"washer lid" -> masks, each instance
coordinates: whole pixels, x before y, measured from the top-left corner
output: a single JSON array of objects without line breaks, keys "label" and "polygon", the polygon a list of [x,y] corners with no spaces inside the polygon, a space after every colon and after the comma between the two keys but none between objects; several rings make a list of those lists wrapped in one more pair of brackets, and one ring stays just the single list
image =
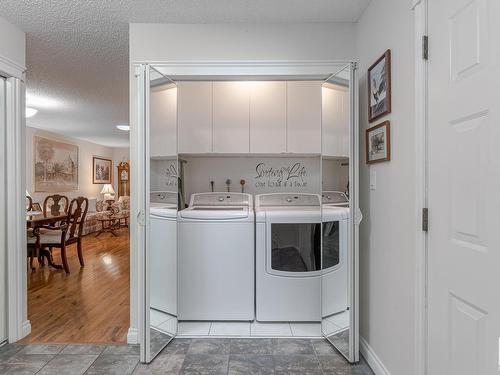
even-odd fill
[{"label": "washer lid", "polygon": [[245,219],[249,218],[249,208],[244,206],[194,206],[180,211],[179,216],[184,219],[203,220],[224,220]]}]

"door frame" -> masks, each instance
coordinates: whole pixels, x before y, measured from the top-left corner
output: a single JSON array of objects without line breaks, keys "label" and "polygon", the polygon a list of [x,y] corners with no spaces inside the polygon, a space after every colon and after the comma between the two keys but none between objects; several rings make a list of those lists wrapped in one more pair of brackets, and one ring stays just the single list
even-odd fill
[{"label": "door frame", "polygon": [[[411,8],[414,12],[415,84],[415,149],[416,157],[415,174],[416,178],[415,195],[415,215],[417,223],[423,223],[423,208],[428,208],[428,90],[429,86],[428,75],[428,57],[423,58],[424,36],[428,36],[428,0],[411,0]],[[415,237],[415,350],[414,354],[415,362],[414,375],[426,375],[428,370],[428,251],[427,232],[421,227],[416,229]]]},{"label": "door frame", "polygon": [[[358,62],[354,60],[322,60],[302,61],[284,60],[280,61],[272,60],[216,60],[168,61],[131,61],[130,66],[131,78],[130,87],[131,91],[130,100],[130,150],[131,162],[137,166],[133,169],[132,180],[137,182],[140,175],[141,152],[144,148],[140,143],[144,141],[137,126],[145,122],[145,115],[140,107],[145,105],[139,94],[144,88],[144,66],[165,67],[169,73],[161,72],[166,75],[197,76],[232,76],[237,75],[243,78],[251,76],[326,76],[337,70],[339,66],[351,64],[351,68],[357,70]],[[140,247],[139,241],[144,237],[144,233],[136,234],[131,231],[131,261],[137,262],[135,266],[131,264],[130,323],[128,342],[136,344],[145,342],[147,335],[146,313],[143,308],[147,297],[144,292],[144,275],[145,267],[144,262],[139,251]],[[144,228],[140,222],[145,222],[146,218],[140,202],[143,187],[138,186],[131,190],[131,228]],[[353,156],[359,155],[358,99],[351,110],[354,117],[355,129],[351,130],[354,137],[354,144]],[[355,320],[353,336],[359,332],[358,316],[359,302],[358,282],[353,285],[353,299],[356,303]],[[355,204],[355,233],[359,235],[359,225],[362,217],[359,208],[359,199]],[[358,167],[355,172],[356,181],[353,187],[356,198],[359,190]],[[147,343],[140,353],[141,361],[145,361],[147,357]],[[354,340],[355,358],[355,362],[358,358],[359,348],[358,340]],[[358,259],[358,240],[354,245],[354,259]],[[355,93],[358,93],[357,81],[353,85]],[[353,276],[357,278],[357,267]],[[359,157],[352,159],[358,161]]]},{"label": "door frame", "polygon": [[5,185],[3,193],[5,211],[11,219],[6,221],[5,234],[5,243],[7,250],[7,312],[7,342],[16,342],[31,333],[31,325],[27,317],[27,286],[26,247],[26,227],[24,211],[25,207],[26,170],[25,125],[25,77],[26,67],[17,64],[7,58],[0,56],[0,75],[6,78],[6,104],[5,149],[6,154],[5,161],[5,178],[9,183]]}]

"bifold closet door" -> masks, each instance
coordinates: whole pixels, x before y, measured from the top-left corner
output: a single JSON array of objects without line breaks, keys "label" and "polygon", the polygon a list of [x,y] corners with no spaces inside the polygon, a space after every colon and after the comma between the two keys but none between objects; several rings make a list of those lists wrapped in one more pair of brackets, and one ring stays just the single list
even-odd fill
[{"label": "bifold closet door", "polygon": [[[2,154],[0,157],[0,237],[0,244],[5,244],[5,225],[6,221],[5,200],[5,144],[6,114],[5,108],[6,100],[6,87],[4,78],[0,76],[0,151]],[[7,303],[6,298],[7,294],[6,275],[7,271],[6,256],[6,247],[2,245],[0,248],[0,344],[7,339]]]},{"label": "bifold closet door", "polygon": [[[322,164],[322,194],[324,198],[322,208],[322,246],[321,257],[322,273],[321,278],[322,300],[322,332],[325,337],[350,363],[359,361],[358,314],[358,239],[359,235],[358,172],[359,159],[357,107],[357,88],[356,69],[352,63],[343,67],[323,85],[323,119],[322,134],[323,149]],[[345,141],[346,131],[338,131],[337,126],[346,116],[342,111],[347,111],[347,126],[348,150],[342,150],[342,145]],[[340,90],[332,91],[333,83],[343,82]],[[338,197],[337,200],[329,201],[332,196]],[[345,105],[346,95],[348,99],[348,106]],[[347,151],[347,157],[343,154]]]}]

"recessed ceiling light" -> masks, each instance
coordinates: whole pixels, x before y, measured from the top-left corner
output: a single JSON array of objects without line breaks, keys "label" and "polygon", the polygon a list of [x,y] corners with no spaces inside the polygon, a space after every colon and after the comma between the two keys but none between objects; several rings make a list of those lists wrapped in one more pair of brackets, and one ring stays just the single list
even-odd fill
[{"label": "recessed ceiling light", "polygon": [[116,128],[118,128],[120,130],[124,131],[128,131],[130,130],[130,126],[128,125],[117,125]]},{"label": "recessed ceiling light", "polygon": [[28,107],[26,107],[26,111],[25,112],[26,118],[28,118],[32,117],[37,114],[38,110],[34,108]]}]

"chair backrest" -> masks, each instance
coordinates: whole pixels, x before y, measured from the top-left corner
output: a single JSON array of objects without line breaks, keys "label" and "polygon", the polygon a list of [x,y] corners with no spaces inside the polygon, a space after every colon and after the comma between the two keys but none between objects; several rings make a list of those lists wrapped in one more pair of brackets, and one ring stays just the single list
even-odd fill
[{"label": "chair backrest", "polygon": [[85,219],[88,209],[88,199],[84,197],[79,197],[72,200],[69,206],[67,220],[68,225],[66,238],[67,240],[76,237],[81,237]]},{"label": "chair backrest", "polygon": [[51,215],[57,215],[61,213],[68,213],[69,201],[68,197],[57,194],[55,194],[46,197],[43,204],[43,211],[44,215],[47,215],[49,207]]}]

